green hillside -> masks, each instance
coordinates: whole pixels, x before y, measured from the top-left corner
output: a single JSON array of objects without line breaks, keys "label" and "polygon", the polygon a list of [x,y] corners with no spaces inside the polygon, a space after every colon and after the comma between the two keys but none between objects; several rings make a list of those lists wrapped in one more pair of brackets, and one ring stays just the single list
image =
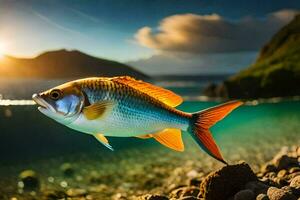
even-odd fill
[{"label": "green hillside", "polygon": [[261,50],[258,58],[254,64],[245,70],[235,75],[224,82],[222,88],[224,95],[224,92],[228,98],[250,98],[267,97],[300,95],[300,15],[297,15],[292,21],[278,32],[272,38]]}]

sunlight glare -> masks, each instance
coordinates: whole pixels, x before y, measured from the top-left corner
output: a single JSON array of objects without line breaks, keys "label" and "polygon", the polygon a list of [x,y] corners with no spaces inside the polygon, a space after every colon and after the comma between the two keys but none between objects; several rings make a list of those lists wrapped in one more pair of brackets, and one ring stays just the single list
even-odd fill
[{"label": "sunlight glare", "polygon": [[5,47],[4,43],[0,41],[0,59],[4,58],[5,48]]}]

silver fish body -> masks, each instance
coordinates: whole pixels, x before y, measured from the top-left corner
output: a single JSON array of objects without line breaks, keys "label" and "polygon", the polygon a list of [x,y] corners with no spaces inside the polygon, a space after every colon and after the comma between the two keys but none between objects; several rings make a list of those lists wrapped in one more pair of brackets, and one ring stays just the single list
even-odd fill
[{"label": "silver fish body", "polygon": [[90,134],[98,133],[102,133],[106,136],[111,136],[126,137],[142,135],[158,132],[166,128],[177,128],[186,131],[189,125],[189,119],[187,115],[182,112],[164,104],[149,96],[143,94],[131,88],[123,87],[121,93],[117,88],[119,87],[115,85],[115,87],[90,87],[86,86],[82,88],[87,97],[91,105],[102,101],[111,101],[115,104],[109,114],[102,118],[94,120],[87,120],[83,114],[81,113],[76,120],[69,124],[67,126],[73,129]]}]

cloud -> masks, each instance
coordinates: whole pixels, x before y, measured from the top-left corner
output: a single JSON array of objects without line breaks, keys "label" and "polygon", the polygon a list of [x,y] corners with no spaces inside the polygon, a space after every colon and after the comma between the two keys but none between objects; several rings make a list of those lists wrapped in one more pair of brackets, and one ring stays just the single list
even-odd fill
[{"label": "cloud", "polygon": [[140,45],[163,52],[180,52],[196,54],[201,53],[218,53],[227,52],[250,51],[257,50],[266,42],[267,42],[274,33],[293,18],[297,11],[293,10],[282,10],[280,11],[268,14],[264,19],[259,19],[251,17],[247,17],[234,21],[228,20],[217,14],[206,15],[186,14],[175,15],[164,18],[156,29],[147,26],[139,29],[135,35],[135,39]]},{"label": "cloud", "polygon": [[201,54],[193,55],[195,54],[186,55],[182,56],[181,54],[158,54],[146,59],[142,59],[135,61],[128,62],[129,65],[133,66],[137,69],[147,74],[154,75],[181,74],[179,75],[200,74],[221,74],[234,73],[239,71],[253,62],[258,52],[250,52],[241,52],[221,53]]}]

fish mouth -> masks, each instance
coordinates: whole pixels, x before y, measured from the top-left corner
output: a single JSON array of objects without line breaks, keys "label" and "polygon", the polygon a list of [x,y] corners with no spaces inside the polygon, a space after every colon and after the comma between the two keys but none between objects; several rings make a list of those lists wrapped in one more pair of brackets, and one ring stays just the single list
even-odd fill
[{"label": "fish mouth", "polygon": [[41,110],[49,110],[53,112],[56,112],[56,110],[46,101],[39,95],[38,94],[34,94],[33,93],[32,98],[35,102],[38,106],[39,105],[38,109]]}]

